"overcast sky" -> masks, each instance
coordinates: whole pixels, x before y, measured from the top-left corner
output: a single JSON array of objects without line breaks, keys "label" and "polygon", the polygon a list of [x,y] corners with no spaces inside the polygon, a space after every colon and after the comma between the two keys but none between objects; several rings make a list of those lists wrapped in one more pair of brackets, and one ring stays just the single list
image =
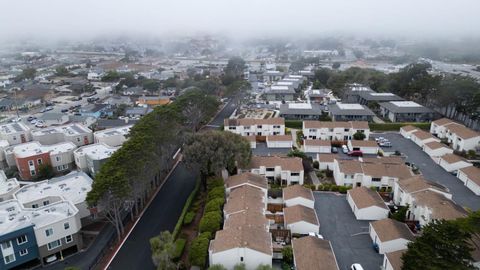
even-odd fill
[{"label": "overcast sky", "polygon": [[132,33],[161,35],[166,34],[221,33],[238,35],[243,37],[252,35],[256,36],[269,34],[288,37],[295,33],[308,34],[338,33],[343,34],[367,34],[406,35],[414,37],[460,37],[480,35],[480,0],[296,0],[292,1],[280,0],[138,0],[0,0],[0,40],[7,40],[18,37],[28,37],[32,36],[51,39],[64,38],[89,38],[106,34],[128,34]]}]

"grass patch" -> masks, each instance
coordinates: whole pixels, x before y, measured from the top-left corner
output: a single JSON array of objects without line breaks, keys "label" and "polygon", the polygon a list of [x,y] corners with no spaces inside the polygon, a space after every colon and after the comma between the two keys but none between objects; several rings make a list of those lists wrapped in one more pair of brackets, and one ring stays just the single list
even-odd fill
[{"label": "grass patch", "polygon": [[399,131],[401,127],[409,125],[411,125],[423,130],[429,131],[430,129],[430,123],[369,123],[369,126],[370,130],[375,131]]}]

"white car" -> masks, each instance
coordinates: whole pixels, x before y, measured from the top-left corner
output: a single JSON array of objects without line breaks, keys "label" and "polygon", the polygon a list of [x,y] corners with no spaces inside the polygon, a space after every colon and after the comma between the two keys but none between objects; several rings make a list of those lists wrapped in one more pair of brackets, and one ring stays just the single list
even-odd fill
[{"label": "white car", "polygon": [[347,154],[349,151],[347,146],[346,145],[342,145],[342,152],[345,154]]},{"label": "white car", "polygon": [[39,121],[36,119],[34,119],[30,121],[30,124],[34,125]]},{"label": "white car", "polygon": [[364,270],[362,266],[360,264],[356,263],[355,263],[351,265],[351,270]]},{"label": "white car", "polygon": [[325,238],[323,236],[315,232],[309,232],[309,234],[307,235],[312,236],[323,240]]},{"label": "white car", "polygon": [[45,124],[41,121],[37,121],[35,125],[35,127],[40,128],[46,127],[45,126]]}]

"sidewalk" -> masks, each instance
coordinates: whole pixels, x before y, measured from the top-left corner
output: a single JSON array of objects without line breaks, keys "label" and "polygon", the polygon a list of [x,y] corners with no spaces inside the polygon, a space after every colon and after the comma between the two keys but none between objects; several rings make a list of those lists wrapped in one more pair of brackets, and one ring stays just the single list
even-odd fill
[{"label": "sidewalk", "polygon": [[316,174],[315,171],[313,171],[309,173],[310,177],[312,181],[312,184],[315,185],[316,189],[318,188],[318,187],[321,183]]}]

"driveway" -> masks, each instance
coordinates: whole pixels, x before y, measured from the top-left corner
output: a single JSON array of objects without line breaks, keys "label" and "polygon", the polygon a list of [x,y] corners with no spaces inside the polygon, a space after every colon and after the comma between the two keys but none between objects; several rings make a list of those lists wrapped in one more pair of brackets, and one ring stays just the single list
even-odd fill
[{"label": "driveway", "polygon": [[151,257],[151,253],[149,239],[158,235],[161,231],[168,230],[173,230],[180,215],[186,200],[195,186],[195,180],[196,176],[187,170],[184,164],[180,163],[174,170],[148,208],[126,241],[113,260],[108,269],[121,270],[140,269],[144,270],[155,269]]},{"label": "driveway", "polygon": [[256,148],[251,150],[253,155],[264,156],[280,155],[283,156],[287,155],[292,149],[290,148],[268,148],[266,143],[262,143],[258,142],[257,141]]},{"label": "driveway", "polygon": [[374,270],[379,269],[383,262],[383,256],[375,252],[372,246],[372,241],[368,233],[369,221],[357,221],[346,200],[346,196],[341,194],[322,192],[314,192],[315,202],[315,209],[319,219],[320,225],[320,232],[326,240],[332,241],[331,242],[340,270],[347,270],[354,263],[360,263],[365,270]]},{"label": "driveway", "polygon": [[407,156],[407,161],[416,164],[425,178],[431,181],[436,182],[445,186],[449,189],[453,196],[453,200],[458,204],[469,208],[473,210],[480,210],[480,196],[477,196],[465,186],[463,184],[457,177],[449,173],[437,164],[418,146],[416,144],[397,133],[384,133],[382,134],[375,134],[371,136],[376,137],[382,136],[390,140],[392,144],[392,148],[384,148],[384,151],[399,151]]}]

